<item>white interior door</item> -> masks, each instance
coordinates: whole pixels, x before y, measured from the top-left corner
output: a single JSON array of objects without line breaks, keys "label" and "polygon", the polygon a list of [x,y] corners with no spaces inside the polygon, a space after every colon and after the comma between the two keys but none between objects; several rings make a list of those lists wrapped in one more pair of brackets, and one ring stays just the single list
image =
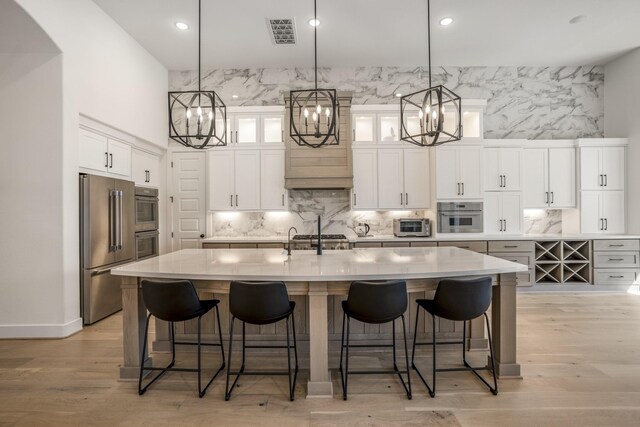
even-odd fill
[{"label": "white interior door", "polygon": [[235,154],[235,184],[234,205],[237,210],[246,210],[255,211],[260,210],[260,150],[238,150]]},{"label": "white interior door", "polygon": [[378,180],[377,149],[353,149],[353,166],[354,186],[352,192],[352,207],[355,209],[376,209],[378,206]]},{"label": "white interior door", "polygon": [[436,152],[436,195],[438,199],[456,199],[460,197],[460,189],[457,171],[457,153],[455,148],[451,148],[437,147]]},{"label": "white interior door", "polygon": [[602,203],[602,215],[605,220],[605,233],[620,234],[625,233],[625,196],[624,191],[604,191],[601,193]]},{"label": "white interior door", "polygon": [[604,176],[604,189],[609,190],[624,190],[625,186],[625,147],[603,147],[601,157],[602,173]]},{"label": "white interior door", "polygon": [[522,200],[520,192],[502,192],[502,199],[501,208],[503,221],[503,232],[509,234],[522,234],[522,218],[523,214],[522,209]]},{"label": "white interior door", "polygon": [[404,190],[403,181],[404,177],[403,168],[403,149],[382,149],[378,151],[378,204],[380,209],[400,209],[404,207]]},{"label": "white interior door", "polygon": [[548,164],[547,160],[548,156],[548,149],[543,148],[541,149],[525,149],[523,161],[523,204],[524,208],[544,208],[548,207]]},{"label": "white interior door", "polygon": [[235,192],[234,183],[234,152],[227,150],[212,150],[207,153],[207,165],[208,163],[207,173],[208,207],[210,211],[226,211],[235,210],[234,197]]},{"label": "white interior door", "polygon": [[481,148],[462,147],[457,149],[458,153],[458,173],[461,184],[461,196],[465,199],[483,199],[482,189],[481,156]]},{"label": "white interior door", "polygon": [[484,232],[488,234],[497,234],[502,231],[501,201],[500,192],[485,192],[484,205]]},{"label": "white interior door", "polygon": [[521,187],[521,160],[522,150],[518,148],[505,148],[500,150],[500,172],[503,176],[503,185],[502,189],[506,191],[519,191]]},{"label": "white interior door", "polygon": [[429,162],[429,149],[419,148],[415,149],[404,149],[404,186],[405,196],[404,203],[406,208],[417,209],[428,209],[430,206],[430,185]]},{"label": "white interior door", "polygon": [[188,248],[201,248],[201,237],[206,231],[206,211],[205,207],[206,187],[205,153],[200,151],[172,154],[171,182],[172,212],[172,251]]},{"label": "white interior door", "polygon": [[262,210],[286,210],[287,202],[287,193],[285,187],[285,159],[283,150],[263,150],[260,154],[261,158],[260,173],[261,177],[260,182],[260,202]]},{"label": "white interior door", "polygon": [[571,148],[551,148],[549,151],[549,176],[550,206],[553,208],[572,208],[576,206],[575,187],[576,177],[575,168],[575,149]]},{"label": "white interior door", "polygon": [[600,159],[601,149],[600,147],[582,147],[580,150],[580,180],[581,190],[600,190],[603,183],[601,168],[601,163]]},{"label": "white interior door", "polygon": [[582,233],[601,233],[603,227],[601,211],[601,207],[600,198],[603,191],[583,191],[581,194],[580,215],[581,221],[580,228]]}]

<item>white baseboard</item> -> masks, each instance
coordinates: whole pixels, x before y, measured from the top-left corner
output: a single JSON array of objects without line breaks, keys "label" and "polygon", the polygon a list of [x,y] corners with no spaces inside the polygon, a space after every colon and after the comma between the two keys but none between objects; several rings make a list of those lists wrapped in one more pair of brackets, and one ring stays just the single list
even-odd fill
[{"label": "white baseboard", "polygon": [[0,339],[40,338],[65,338],[81,330],[83,326],[82,318],[78,318],[70,322],[63,324],[46,324],[24,325],[0,325]]}]

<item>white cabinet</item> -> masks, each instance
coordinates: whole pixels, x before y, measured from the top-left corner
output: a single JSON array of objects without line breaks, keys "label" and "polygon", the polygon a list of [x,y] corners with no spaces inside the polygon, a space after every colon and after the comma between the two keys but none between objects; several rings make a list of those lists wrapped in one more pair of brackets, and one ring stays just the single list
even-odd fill
[{"label": "white cabinet", "polygon": [[284,144],[284,115],[261,115],[262,133],[262,143],[271,145],[276,144]]},{"label": "white cabinet", "polygon": [[378,209],[428,209],[430,204],[429,169],[429,153],[427,149],[407,149],[381,149],[377,151],[378,163],[377,181],[378,193]]},{"label": "white cabinet", "polygon": [[625,174],[625,147],[621,146],[615,146],[611,147],[580,147],[580,186],[581,190],[624,190]]},{"label": "white cabinet", "polygon": [[262,150],[260,154],[261,161],[260,168],[260,204],[261,210],[286,210],[287,204],[287,191],[285,188],[284,172],[285,168],[285,154],[283,150]]},{"label": "white cabinet", "polygon": [[138,149],[132,149],[132,180],[134,181],[136,186],[158,188],[160,183],[160,160],[158,156]]},{"label": "white cabinet", "polygon": [[209,210],[214,211],[246,210],[253,211],[260,209],[260,150],[241,150],[237,151],[225,150],[211,150],[208,154],[208,180]]},{"label": "white cabinet", "polygon": [[625,232],[625,196],[624,191],[599,191],[581,191],[581,198],[580,214],[581,220],[581,233],[616,234],[621,234]]},{"label": "white cabinet", "polygon": [[129,178],[131,175],[131,146],[127,144],[90,131],[85,129],[80,129],[79,134],[79,165],[81,168],[104,173],[116,175],[120,178]]},{"label": "white cabinet", "polygon": [[374,209],[378,208],[378,178],[377,149],[353,149],[353,175],[354,177],[352,195],[352,209]]},{"label": "white cabinet", "polygon": [[467,146],[459,146],[457,147],[438,147],[436,150],[436,179],[437,197],[439,200],[446,199],[482,199],[481,149],[479,147]]},{"label": "white cabinet", "polygon": [[488,234],[522,234],[522,202],[520,192],[505,192],[495,191],[485,193],[484,214],[484,232]]},{"label": "white cabinet", "polygon": [[371,144],[400,144],[400,115],[395,111],[388,111],[375,114],[371,113],[360,114],[356,113],[352,114],[353,132],[353,141],[354,145]]},{"label": "white cabinet", "polygon": [[483,153],[484,181],[484,187],[485,191],[519,191],[521,178],[521,165],[522,149],[518,148],[486,148]]},{"label": "white cabinet", "polygon": [[[284,115],[276,113],[227,113],[227,145],[231,147],[254,147],[260,145],[271,146],[284,144]],[[216,132],[219,133],[218,129],[222,127],[222,121],[218,119],[217,124]]]},{"label": "white cabinet", "polygon": [[524,208],[572,208],[576,206],[575,189],[576,185],[575,174],[575,148],[534,148],[524,150],[523,173]]}]

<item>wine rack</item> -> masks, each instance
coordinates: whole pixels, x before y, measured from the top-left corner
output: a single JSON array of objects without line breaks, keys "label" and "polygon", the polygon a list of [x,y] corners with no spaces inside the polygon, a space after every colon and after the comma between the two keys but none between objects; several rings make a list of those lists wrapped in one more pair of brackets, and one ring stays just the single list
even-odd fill
[{"label": "wine rack", "polygon": [[591,270],[591,242],[587,240],[568,240],[566,241],[539,241],[535,243],[535,279],[536,283],[547,284],[587,284],[592,283]]}]

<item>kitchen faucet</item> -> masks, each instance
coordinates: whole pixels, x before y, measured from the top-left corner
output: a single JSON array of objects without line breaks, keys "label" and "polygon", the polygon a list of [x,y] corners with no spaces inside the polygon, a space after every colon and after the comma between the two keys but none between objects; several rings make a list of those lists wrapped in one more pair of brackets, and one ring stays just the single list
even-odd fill
[{"label": "kitchen faucet", "polygon": [[288,231],[288,236],[287,255],[290,256],[291,256],[291,231],[294,230],[297,235],[298,231],[295,227],[290,227],[290,228]]}]

